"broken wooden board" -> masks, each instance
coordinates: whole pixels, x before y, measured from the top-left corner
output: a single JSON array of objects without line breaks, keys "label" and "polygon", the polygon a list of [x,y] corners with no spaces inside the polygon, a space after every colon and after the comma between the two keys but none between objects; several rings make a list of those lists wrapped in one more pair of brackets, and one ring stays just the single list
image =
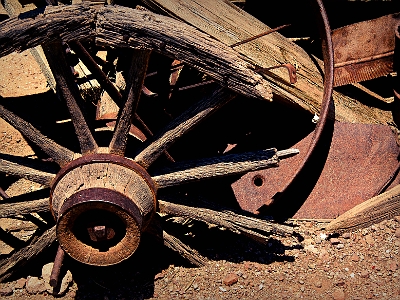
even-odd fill
[{"label": "broken wooden board", "polygon": [[[274,94],[282,100],[293,103],[314,114],[318,114],[321,105],[323,90],[323,77],[319,67],[324,63],[316,57],[317,65],[313,60],[303,49],[277,32],[274,32],[247,43],[234,47],[234,49],[256,66],[266,68],[289,63],[297,67],[297,83],[291,85],[286,68],[279,68],[269,71],[268,75],[264,75],[270,84]],[[243,10],[226,0],[141,0],[154,10],[176,18],[190,24],[227,45],[231,45],[272,29]],[[330,117],[340,121],[344,121],[352,123],[383,124],[391,123],[393,119],[390,112],[366,105],[334,90],[333,97],[335,104],[335,111],[330,113]]]}]

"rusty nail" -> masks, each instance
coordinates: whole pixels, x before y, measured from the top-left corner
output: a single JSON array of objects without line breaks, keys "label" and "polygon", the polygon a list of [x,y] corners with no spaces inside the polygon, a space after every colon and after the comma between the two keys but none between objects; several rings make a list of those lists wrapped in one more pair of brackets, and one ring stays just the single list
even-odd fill
[{"label": "rusty nail", "polygon": [[289,74],[290,82],[291,84],[295,84],[297,81],[296,69],[293,65],[289,63],[286,63],[281,65],[265,68],[256,68],[255,72],[259,72],[263,73],[270,70],[283,67],[287,69]]},{"label": "rusty nail", "polygon": [[261,37],[277,31],[286,27],[290,26],[290,24],[286,24],[267,31],[257,35],[244,40],[230,45],[232,48],[243,44],[254,40]]},{"label": "rusty nail", "polygon": [[58,284],[61,267],[62,266],[65,255],[65,253],[63,249],[59,246],[57,252],[54,262],[51,274],[49,283],[51,287],[55,288]]}]

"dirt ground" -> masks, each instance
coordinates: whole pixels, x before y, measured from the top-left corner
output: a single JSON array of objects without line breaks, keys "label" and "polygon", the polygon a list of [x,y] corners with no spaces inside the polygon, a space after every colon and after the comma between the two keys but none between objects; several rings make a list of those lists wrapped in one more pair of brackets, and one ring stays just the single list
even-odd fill
[{"label": "dirt ground", "polygon": [[[205,267],[194,267],[149,237],[144,236],[142,245],[131,259],[116,267],[96,268],[84,267],[70,259],[65,260],[65,268],[72,270],[73,279],[65,293],[57,298],[64,299],[287,299],[299,298],[307,299],[400,299],[400,216],[373,226],[337,236],[328,235],[324,230],[325,221],[291,220],[295,235],[284,237],[272,236],[264,246],[222,229],[196,222],[176,223],[172,219],[168,222],[182,240],[196,249],[210,261]],[[50,91],[31,54],[27,51],[20,54],[12,54],[0,60],[0,95],[8,100],[18,101],[19,97],[44,93]],[[50,299],[54,297],[43,287],[42,266],[52,261],[56,250],[54,245],[21,271],[19,277],[0,284],[0,297],[6,299]],[[22,136],[0,118],[0,153],[34,158],[35,153]],[[0,225],[2,229],[20,239],[25,240],[35,231],[36,225],[26,220],[2,219]],[[12,196],[39,189],[39,185],[26,180],[14,180],[2,177],[6,192]],[[2,258],[13,250],[9,243],[0,240],[0,254]],[[39,283],[35,291],[32,287],[33,278],[37,278]]]}]

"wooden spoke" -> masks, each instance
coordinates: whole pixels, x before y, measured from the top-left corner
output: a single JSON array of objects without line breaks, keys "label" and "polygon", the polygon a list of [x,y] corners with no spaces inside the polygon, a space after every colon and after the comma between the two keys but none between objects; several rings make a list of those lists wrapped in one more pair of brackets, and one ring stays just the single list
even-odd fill
[{"label": "wooden spoke", "polygon": [[135,161],[143,166],[143,167],[148,168],[160,155],[163,152],[184,134],[191,129],[202,120],[217,110],[229,101],[235,97],[234,93],[223,88],[220,88],[204,98],[201,101],[190,108],[180,116],[167,125],[163,131],[155,137],[154,141],[149,145],[135,157]]},{"label": "wooden spoke", "polygon": [[16,163],[6,159],[0,158],[0,172],[10,175],[28,179],[29,180],[42,184],[46,186],[50,186],[51,182],[55,176],[55,174],[50,173],[42,171]]},{"label": "wooden spoke", "polygon": [[200,267],[206,265],[208,261],[195,250],[191,248],[187,245],[185,244],[177,238],[169,234],[165,231],[162,232],[163,237],[164,245],[173,250],[177,252],[183,257],[193,264]]},{"label": "wooden spoke", "polygon": [[45,212],[49,211],[49,197],[40,198],[34,197],[39,195],[35,192],[19,196],[10,198],[5,201],[0,201],[0,218],[10,217],[14,216],[27,214],[35,212]]},{"label": "wooden spoke", "polygon": [[71,117],[81,148],[81,152],[83,155],[91,153],[95,153],[98,147],[88,126],[81,109],[78,103],[84,103],[73,77],[70,67],[68,66],[62,45],[60,40],[52,43],[44,45],[43,49],[57,84],[57,89],[61,98],[65,100],[70,113]]},{"label": "wooden spoke", "polygon": [[176,216],[184,217],[217,225],[225,228],[237,233],[244,234],[249,237],[263,243],[267,241],[269,235],[274,234],[274,235],[285,236],[292,235],[294,231],[292,227],[286,225],[269,222],[269,221],[252,217],[241,215],[231,211],[221,209],[215,210],[204,208],[199,208],[182,205],[159,200],[159,208],[160,212]]},{"label": "wooden spoke", "polygon": [[0,116],[23,134],[25,137],[38,146],[48,155],[52,158],[61,166],[73,160],[74,156],[74,152],[58,144],[52,140],[45,136],[38,130],[32,126],[32,125],[0,105]]},{"label": "wooden spoke", "polygon": [[[259,151],[240,154],[233,154],[185,163],[177,163],[172,171],[168,173],[152,177],[159,188],[177,185],[184,183],[208,178],[239,174],[266,168],[278,166],[279,160],[276,149],[268,149]],[[285,151],[286,155],[299,153],[297,149],[289,149]]]},{"label": "wooden spoke", "polygon": [[125,152],[127,140],[132,118],[135,115],[143,84],[147,69],[148,62],[150,57],[151,50],[134,50],[134,53],[132,62],[128,77],[127,98],[123,108],[120,110],[114,134],[109,146],[110,153],[111,153],[123,156]]},{"label": "wooden spoke", "polygon": [[45,249],[49,247],[55,241],[56,237],[56,231],[54,225],[53,227],[49,229],[42,235],[31,244],[13,253],[11,256],[0,261],[0,281],[4,281],[18,271],[22,267],[32,259],[34,258]]}]

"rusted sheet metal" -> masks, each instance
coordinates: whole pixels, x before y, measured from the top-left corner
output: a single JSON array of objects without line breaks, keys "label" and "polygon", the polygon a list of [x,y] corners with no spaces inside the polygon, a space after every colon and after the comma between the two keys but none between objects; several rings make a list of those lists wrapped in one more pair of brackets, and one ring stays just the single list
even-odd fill
[{"label": "rusted sheet metal", "polygon": [[[242,209],[255,213],[262,213],[282,217],[309,218],[334,218],[360,203],[372,197],[384,184],[397,168],[399,151],[395,136],[389,127],[380,125],[351,124],[335,122],[327,124],[322,137],[307,165],[302,171],[290,193],[274,201],[270,199],[277,198],[275,194],[281,191],[294,174],[303,160],[309,146],[313,133],[312,133],[292,147],[300,149],[300,154],[281,161],[279,167],[266,170],[247,173],[231,185],[237,200]],[[400,183],[397,177],[395,181]]]},{"label": "rusted sheet metal", "polygon": [[378,18],[353,24],[334,30],[332,34],[332,38],[334,49],[335,71],[335,80],[334,85],[337,86],[373,79],[387,74],[393,71],[393,58],[395,34],[396,25],[398,25],[400,20],[400,13],[396,13]]}]

